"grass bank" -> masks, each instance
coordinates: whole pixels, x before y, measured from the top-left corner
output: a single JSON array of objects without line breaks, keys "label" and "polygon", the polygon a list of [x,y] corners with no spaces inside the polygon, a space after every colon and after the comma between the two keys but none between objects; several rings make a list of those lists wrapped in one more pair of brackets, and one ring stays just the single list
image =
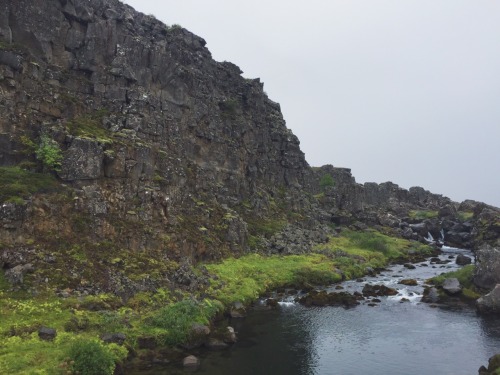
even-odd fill
[{"label": "grass bank", "polygon": [[[181,290],[158,289],[155,293],[142,292],[125,302],[113,295],[108,294],[63,298],[56,297],[53,292],[32,296],[25,292],[9,292],[7,283],[0,278],[0,373],[31,374],[111,374],[116,363],[124,362],[131,352],[138,358],[148,358],[152,351],[167,347],[172,347],[190,340],[193,322],[208,325],[234,302],[248,303],[266,292],[279,287],[301,288],[305,286],[323,285],[361,276],[371,269],[381,268],[396,260],[406,260],[416,256],[430,255],[433,249],[420,244],[389,236],[373,231],[360,232],[344,231],[340,236],[331,238],[328,243],[316,247],[312,253],[303,255],[271,256],[251,254],[238,258],[230,258],[216,264],[199,265],[192,270],[200,275],[204,266],[212,276],[207,287],[194,293],[188,293]],[[125,344],[105,343],[99,338],[103,333],[119,333],[126,335]],[[43,341],[38,336],[38,330],[42,325],[57,329],[57,337],[52,341]]]}]

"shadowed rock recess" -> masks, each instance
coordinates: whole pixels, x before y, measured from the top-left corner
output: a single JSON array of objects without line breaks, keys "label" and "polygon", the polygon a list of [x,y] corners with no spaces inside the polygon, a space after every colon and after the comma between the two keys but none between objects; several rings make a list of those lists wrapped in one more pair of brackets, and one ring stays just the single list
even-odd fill
[{"label": "shadowed rock recess", "polygon": [[450,245],[476,247],[486,244],[497,247],[500,230],[499,209],[469,200],[460,204],[417,187],[406,190],[393,183],[357,185],[349,169],[326,166],[312,169],[307,163],[296,136],[287,128],[278,104],[268,98],[259,79],[246,79],[235,64],[213,60],[204,40],[179,26],[167,26],[151,16],[142,14],[115,0],[0,0],[0,8],[0,242],[0,264],[11,284],[44,285],[95,292],[110,291],[126,297],[140,290],[152,290],[166,284],[203,283],[203,276],[184,275],[182,266],[258,250],[270,253],[304,253],[336,232],[335,226],[375,227],[389,233],[411,239],[439,238],[443,232]]}]

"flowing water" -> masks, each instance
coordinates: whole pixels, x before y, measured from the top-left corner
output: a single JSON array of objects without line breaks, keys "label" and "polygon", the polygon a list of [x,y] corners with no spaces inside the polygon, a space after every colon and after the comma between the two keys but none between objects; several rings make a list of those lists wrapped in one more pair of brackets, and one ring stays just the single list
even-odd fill
[{"label": "flowing water", "polygon": [[[459,304],[453,307],[437,307],[419,302],[423,289],[422,285],[424,280],[437,274],[457,268],[454,257],[463,250],[445,248],[440,259],[450,259],[450,263],[444,266],[421,263],[413,271],[397,264],[377,277],[365,278],[363,282],[349,281],[342,284],[346,291],[360,290],[366,282],[389,285],[399,290],[399,295],[390,297],[380,297],[381,302],[372,308],[365,302],[358,306],[350,309],[339,307],[319,307],[307,308],[286,300],[280,303],[279,309],[271,310],[257,307],[250,312],[247,318],[230,322],[238,333],[239,342],[225,351],[195,353],[201,357],[201,366],[194,373],[206,375],[281,375],[366,374],[377,375],[406,374],[461,375],[476,374],[481,365],[487,365],[488,358],[500,351],[500,319],[489,319],[478,316],[473,307]],[[144,372],[140,374],[183,374],[188,371],[173,365],[167,368]],[[403,278],[413,278],[418,280],[419,286],[409,287],[397,283]],[[402,302],[402,297],[409,301]]]}]

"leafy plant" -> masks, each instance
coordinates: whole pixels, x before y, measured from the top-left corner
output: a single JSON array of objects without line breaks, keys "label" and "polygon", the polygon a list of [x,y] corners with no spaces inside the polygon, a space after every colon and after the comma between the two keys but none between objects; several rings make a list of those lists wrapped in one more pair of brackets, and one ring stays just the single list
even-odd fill
[{"label": "leafy plant", "polygon": [[36,158],[42,163],[44,168],[50,171],[59,171],[61,166],[61,162],[63,158],[62,152],[58,143],[47,135],[43,133],[40,137],[40,142],[35,152]]},{"label": "leafy plant", "polygon": [[321,177],[320,182],[320,186],[323,191],[327,189],[328,188],[333,187],[335,184],[333,177],[329,174],[325,174]]}]

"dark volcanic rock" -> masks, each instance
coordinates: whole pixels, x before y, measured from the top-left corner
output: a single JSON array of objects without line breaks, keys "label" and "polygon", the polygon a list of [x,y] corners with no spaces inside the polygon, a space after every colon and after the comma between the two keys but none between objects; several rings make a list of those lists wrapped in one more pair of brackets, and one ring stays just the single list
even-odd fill
[{"label": "dark volcanic rock", "polygon": [[476,265],[473,278],[474,284],[481,288],[487,289],[491,289],[500,282],[500,248],[493,247],[489,245],[485,245],[476,251]]},{"label": "dark volcanic rock", "polygon": [[467,265],[472,263],[472,259],[469,257],[462,254],[459,254],[456,259],[456,264],[462,266]]},{"label": "dark volcanic rock", "polygon": [[434,287],[426,287],[424,290],[423,295],[421,300],[422,302],[431,303],[435,303],[439,302],[439,298],[440,299],[438,290]]},{"label": "dark volcanic rock", "polygon": [[41,327],[38,332],[38,336],[43,340],[50,341],[54,340],[57,334],[55,329],[47,327]]},{"label": "dark volcanic rock", "polygon": [[377,285],[365,284],[362,291],[363,296],[367,297],[368,296],[390,296],[395,295],[398,293],[396,289],[385,286],[387,285],[380,284],[382,285]]}]

